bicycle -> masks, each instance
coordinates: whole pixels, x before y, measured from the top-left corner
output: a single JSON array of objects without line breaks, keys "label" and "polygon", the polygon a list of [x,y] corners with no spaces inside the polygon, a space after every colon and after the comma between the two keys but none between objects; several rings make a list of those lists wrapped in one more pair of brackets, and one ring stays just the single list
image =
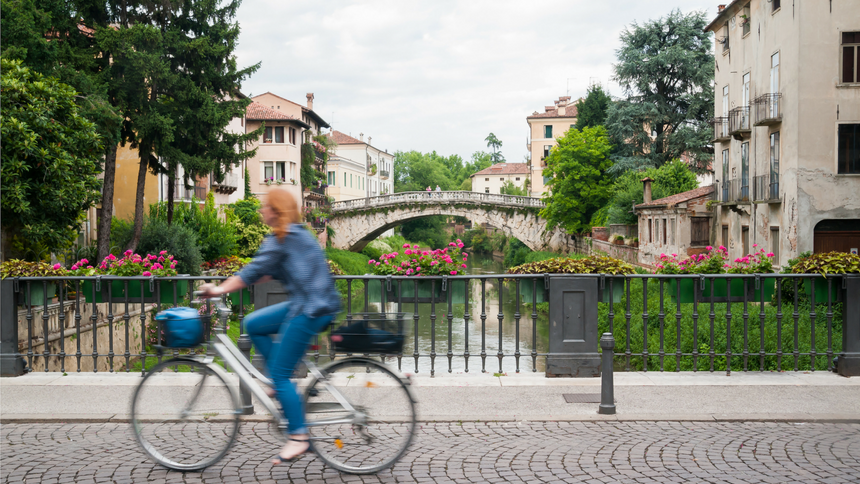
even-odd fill
[{"label": "bicycle", "polygon": [[[271,386],[272,382],[252,365],[224,331],[232,311],[217,297],[217,309],[220,321],[206,347],[205,355],[180,355],[157,364],[148,371],[134,392],[131,405],[132,428],[137,441],[148,456],[165,467],[180,471],[200,470],[217,462],[227,454],[237,437],[242,406],[235,384],[236,379],[258,400],[272,417],[270,428],[281,442],[285,441],[286,424],[278,407],[256,381]],[[306,421],[310,436],[310,448],[324,463],[341,472],[356,474],[374,473],[391,466],[404,454],[413,439],[416,422],[415,400],[408,377],[399,376],[382,363],[368,358],[349,356],[319,367],[306,356],[302,359],[311,377],[304,388]],[[216,361],[216,357],[233,371],[234,378]],[[156,347],[160,355],[170,347]]]}]

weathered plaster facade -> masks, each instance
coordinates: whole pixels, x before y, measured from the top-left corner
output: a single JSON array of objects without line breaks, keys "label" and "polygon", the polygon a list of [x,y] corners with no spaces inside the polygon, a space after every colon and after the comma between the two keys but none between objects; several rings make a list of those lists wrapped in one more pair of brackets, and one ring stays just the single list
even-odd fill
[{"label": "weathered plaster facade", "polygon": [[527,148],[530,154],[530,179],[529,194],[534,197],[539,197],[546,191],[543,170],[546,166],[545,159],[551,149],[558,144],[556,139],[562,136],[572,127],[576,124],[577,115],[576,100],[571,100],[570,96],[562,96],[551,106],[545,106],[545,111],[541,113],[535,112],[526,118],[529,128],[529,137]]},{"label": "weathered plaster facade", "polygon": [[[837,146],[839,125],[860,125],[860,83],[842,82],[843,32],[860,32],[860,2],[845,0],[802,2],[755,0],[734,0],[707,28],[715,34],[715,113],[717,117],[731,114],[731,110],[749,107],[749,128],[733,135],[715,136],[715,169],[721,206],[717,208],[712,242],[728,247],[730,258],[740,257],[755,244],[778,254],[777,264],[782,265],[801,252],[814,250],[816,225],[823,221],[834,220],[860,222],[860,174],[839,174]],[[778,110],[761,123],[756,101],[773,94],[780,95]],[[754,189],[754,178],[769,175],[778,182],[763,195]],[[728,180],[749,187],[738,194],[721,185]],[[748,174],[743,172],[743,154],[748,150]],[[743,14],[750,20],[745,28]]]},{"label": "weathered plaster facade", "polygon": [[[707,203],[712,197],[713,189],[711,185],[635,206],[639,219],[639,244],[638,257],[641,264],[653,265],[656,259],[662,254],[676,254],[681,258],[703,252],[709,243],[708,231],[711,225],[712,211],[708,210]],[[704,228],[704,233],[700,232]]]}]

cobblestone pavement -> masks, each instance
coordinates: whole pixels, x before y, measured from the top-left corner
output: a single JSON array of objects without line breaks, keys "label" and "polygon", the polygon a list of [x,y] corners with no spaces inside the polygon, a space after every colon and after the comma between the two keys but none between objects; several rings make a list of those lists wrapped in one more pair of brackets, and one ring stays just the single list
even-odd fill
[{"label": "cobblestone pavement", "polygon": [[240,439],[222,461],[204,471],[184,474],[167,470],[147,460],[131,438],[129,425],[112,423],[48,424],[5,424],[0,431],[0,477],[7,483],[126,482],[301,482],[331,483],[348,482],[681,482],[780,483],[791,482],[860,482],[860,424],[701,422],[536,422],[484,423],[423,423],[410,450],[394,468],[371,476],[343,475],[326,468],[316,457],[307,456],[292,465],[273,466],[268,462],[278,447],[266,423],[243,423]]}]

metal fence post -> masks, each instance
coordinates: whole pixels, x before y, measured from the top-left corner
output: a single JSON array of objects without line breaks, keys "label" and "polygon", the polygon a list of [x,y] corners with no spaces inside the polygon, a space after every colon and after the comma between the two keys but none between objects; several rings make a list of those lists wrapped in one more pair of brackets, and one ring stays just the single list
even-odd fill
[{"label": "metal fence post", "polygon": [[853,376],[860,376],[860,277],[845,275],[842,279],[843,320],[842,351],[838,356],[837,370],[840,375],[848,377]]},{"label": "metal fence post", "polygon": [[600,372],[600,356],[598,352],[598,279],[594,277],[574,277],[556,276],[549,278],[549,301],[550,309],[549,332],[549,353],[547,357],[546,377],[597,377]]},{"label": "metal fence post", "polygon": [[8,279],[0,281],[0,376],[5,377],[20,376],[24,374],[24,359],[18,355],[18,331],[17,308],[14,289],[14,280]]},{"label": "metal fence post", "polygon": [[600,346],[602,350],[601,393],[601,402],[597,413],[602,414],[612,415],[616,413],[616,409],[614,399],[614,390],[613,365],[615,340],[611,333],[604,333],[600,340]]}]

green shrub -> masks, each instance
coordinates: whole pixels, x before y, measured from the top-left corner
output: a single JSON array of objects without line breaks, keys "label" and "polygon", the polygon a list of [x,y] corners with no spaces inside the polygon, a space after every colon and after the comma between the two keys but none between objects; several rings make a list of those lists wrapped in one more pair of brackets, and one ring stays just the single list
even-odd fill
[{"label": "green shrub", "polygon": [[561,257],[566,257],[568,258],[579,259],[587,257],[579,254],[570,254],[566,256],[554,252],[542,251],[536,251],[528,254],[525,259],[524,263],[538,262],[541,261]]},{"label": "green shrub", "polygon": [[233,215],[239,219],[244,225],[264,224],[259,211],[261,207],[261,202],[255,198],[251,198],[240,200],[227,206]]},{"label": "green shrub", "polygon": [[504,251],[507,241],[507,237],[501,232],[495,232],[490,238],[490,245],[493,251],[502,252]]},{"label": "green shrub", "polygon": [[[132,239],[134,226],[132,221],[128,220],[123,220],[116,217],[112,217],[111,224],[110,241],[112,252],[118,256],[124,251]],[[92,260],[96,260],[95,256]]]},{"label": "green shrub", "polygon": [[635,272],[633,266],[620,260],[608,257],[593,256],[578,259],[563,257],[525,264],[509,269],[507,273],[516,274],[544,274],[561,273],[584,274],[631,274]]},{"label": "green shrub", "polygon": [[157,254],[164,249],[178,261],[176,269],[179,274],[199,275],[201,265],[203,261],[197,239],[197,235],[188,227],[179,224],[167,225],[166,221],[149,219],[144,225],[140,241],[136,252],[143,254],[149,253]]},{"label": "green shrub", "polygon": [[511,267],[520,265],[526,262],[526,257],[533,251],[517,238],[511,238],[506,245],[504,252],[504,267]]},{"label": "green shrub", "polygon": [[325,249],[327,258],[333,261],[344,270],[345,273],[351,275],[361,275],[370,273],[368,262],[370,258],[363,254],[358,253],[345,250],[330,248]]},{"label": "green shrub", "polygon": [[[197,203],[179,203],[174,205],[173,224],[187,227],[196,233],[201,255],[206,260],[213,260],[237,254],[239,237],[235,225],[221,220],[214,202],[214,193],[209,191],[204,207],[200,208]],[[167,222],[167,202],[162,202],[150,205],[150,219]]]}]

